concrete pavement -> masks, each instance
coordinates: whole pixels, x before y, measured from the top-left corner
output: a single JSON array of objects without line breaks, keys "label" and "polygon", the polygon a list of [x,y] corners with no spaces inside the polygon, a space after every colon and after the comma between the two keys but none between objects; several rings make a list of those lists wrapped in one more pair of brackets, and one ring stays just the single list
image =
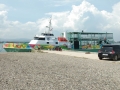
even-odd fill
[{"label": "concrete pavement", "polygon": [[86,54],[85,52],[81,51],[75,51],[69,50],[57,51],[47,50],[43,50],[43,52],[54,53],[55,54],[66,55],[70,56],[79,57],[91,59],[95,59],[98,60],[99,58],[98,59],[98,54],[96,53],[91,52],[90,54]]}]

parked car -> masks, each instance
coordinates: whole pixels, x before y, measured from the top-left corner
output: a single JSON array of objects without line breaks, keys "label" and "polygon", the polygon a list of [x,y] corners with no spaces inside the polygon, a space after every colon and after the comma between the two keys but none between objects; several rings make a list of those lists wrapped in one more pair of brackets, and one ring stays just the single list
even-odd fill
[{"label": "parked car", "polygon": [[102,47],[98,52],[98,56],[101,61],[103,58],[109,58],[114,60],[118,60],[119,57],[120,59],[120,45],[103,45]]}]

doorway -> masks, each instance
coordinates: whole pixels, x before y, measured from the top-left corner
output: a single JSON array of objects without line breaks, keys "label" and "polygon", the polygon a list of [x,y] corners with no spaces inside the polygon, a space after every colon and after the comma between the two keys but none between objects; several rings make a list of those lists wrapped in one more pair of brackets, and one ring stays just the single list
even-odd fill
[{"label": "doorway", "polygon": [[74,41],[74,49],[79,49],[79,41]]}]

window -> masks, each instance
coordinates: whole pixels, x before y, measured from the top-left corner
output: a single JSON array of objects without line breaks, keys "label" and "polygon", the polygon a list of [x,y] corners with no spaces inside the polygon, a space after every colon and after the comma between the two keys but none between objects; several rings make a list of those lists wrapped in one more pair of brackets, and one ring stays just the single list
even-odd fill
[{"label": "window", "polygon": [[40,35],[49,36],[53,36],[55,35],[47,33],[43,33]]},{"label": "window", "polygon": [[118,51],[119,49],[119,47],[120,46],[116,45],[112,48],[114,48],[114,50]]},{"label": "window", "polygon": [[38,38],[38,40],[45,40],[45,38]]},{"label": "window", "polygon": [[55,43],[58,44],[58,42]]},{"label": "window", "polygon": [[113,49],[113,47],[111,46],[103,46],[101,49],[101,51],[112,51]]},{"label": "window", "polygon": [[50,34],[50,36],[55,36],[52,34]]},{"label": "window", "polygon": [[120,53],[120,44],[118,50]]},{"label": "window", "polygon": [[38,40],[38,37],[34,37],[34,40]]},{"label": "window", "polygon": [[45,40],[45,38],[41,37],[43,38],[39,37],[34,37],[34,40]]},{"label": "window", "polygon": [[49,44],[49,42],[46,43]]}]

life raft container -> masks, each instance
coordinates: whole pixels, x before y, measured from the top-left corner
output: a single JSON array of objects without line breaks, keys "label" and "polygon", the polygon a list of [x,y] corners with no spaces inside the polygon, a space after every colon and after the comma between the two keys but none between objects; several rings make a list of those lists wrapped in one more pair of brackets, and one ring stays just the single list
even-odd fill
[{"label": "life raft container", "polygon": [[62,37],[58,37],[58,41],[67,42],[66,38]]}]

